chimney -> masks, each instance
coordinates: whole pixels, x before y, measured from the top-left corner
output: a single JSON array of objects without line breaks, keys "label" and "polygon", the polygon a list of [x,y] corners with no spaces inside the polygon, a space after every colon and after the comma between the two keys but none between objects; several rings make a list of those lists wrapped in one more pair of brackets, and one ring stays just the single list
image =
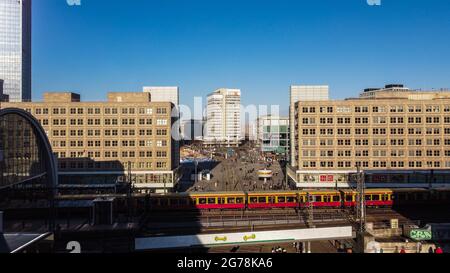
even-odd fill
[{"label": "chimney", "polygon": [[0,234],[4,233],[3,232],[3,213],[4,212],[0,211]]}]

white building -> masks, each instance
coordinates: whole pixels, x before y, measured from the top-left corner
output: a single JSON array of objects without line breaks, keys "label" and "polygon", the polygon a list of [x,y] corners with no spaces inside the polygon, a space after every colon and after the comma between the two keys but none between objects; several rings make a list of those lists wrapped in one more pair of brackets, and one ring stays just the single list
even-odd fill
[{"label": "white building", "polygon": [[206,131],[206,135],[204,138],[204,144],[208,146],[239,146],[243,139],[241,129],[241,91],[238,89],[219,89],[207,96],[207,112]]},{"label": "white building", "polygon": [[298,135],[295,129],[296,128],[295,121],[295,115],[298,114],[295,110],[295,103],[299,101],[325,101],[329,100],[329,86],[325,85],[303,85],[299,86],[291,86],[290,89],[290,150],[290,166],[297,166],[295,151],[294,147],[296,147],[295,143],[298,139]]},{"label": "white building", "polygon": [[154,102],[172,102],[175,106],[179,107],[179,87],[145,87],[144,86],[143,91],[151,94],[151,101]]}]

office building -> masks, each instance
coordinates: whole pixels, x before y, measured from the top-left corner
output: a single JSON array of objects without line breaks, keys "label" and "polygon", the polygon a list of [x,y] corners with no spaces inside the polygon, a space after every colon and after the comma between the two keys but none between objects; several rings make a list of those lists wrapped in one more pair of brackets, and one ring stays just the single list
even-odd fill
[{"label": "office building", "polygon": [[289,117],[284,117],[274,116],[268,115],[270,116],[263,116],[259,117],[257,121],[258,135],[258,143],[260,148],[262,152],[267,153],[277,154],[284,155],[288,155],[290,138],[289,137]]},{"label": "office building", "polygon": [[183,140],[186,142],[202,141],[203,139],[204,121],[202,120],[196,120],[192,119],[190,120],[185,120],[181,122],[181,131]]},{"label": "office building", "polygon": [[204,138],[204,145],[209,146],[220,146],[235,147],[240,145],[243,139],[241,129],[241,91],[238,89],[219,89],[207,96],[206,135]]},{"label": "office building", "polygon": [[177,185],[178,178],[178,168],[180,159],[178,141],[171,138],[172,126],[178,119],[171,116],[171,111],[175,106],[170,102],[152,102],[148,93],[109,93],[107,102],[82,102],[79,94],[69,93],[45,93],[43,102],[25,103],[2,103],[1,108],[7,108],[12,107],[24,109],[30,113],[41,123],[49,138],[54,152],[58,156],[59,174],[59,181],[61,185],[97,186],[131,182],[136,190],[144,192],[167,192]]},{"label": "office building", "polygon": [[[295,140],[297,136],[294,126],[292,126],[295,122],[295,104],[300,101],[325,101],[329,100],[329,87],[326,85],[294,85],[290,87],[290,108],[289,112],[290,118],[289,117],[290,131],[290,147],[294,147]],[[296,167],[297,165],[297,160],[293,149],[289,149],[291,154],[289,159],[291,166]]]},{"label": "office building", "polygon": [[9,100],[14,102],[31,101],[31,23],[31,0],[0,0],[0,79],[4,80],[3,93],[9,96]]},{"label": "office building", "polygon": [[179,88],[177,87],[145,87],[144,86],[143,91],[147,93],[150,93],[152,102],[170,102],[176,106],[177,107],[179,107]]},{"label": "office building", "polygon": [[290,166],[287,172],[298,188],[310,188],[349,187],[355,184],[355,174],[359,168],[364,172],[367,187],[437,187],[449,185],[450,173],[450,91],[412,91],[400,85],[390,85],[380,89],[366,89],[359,97],[337,101],[328,100],[310,101],[299,101],[294,104],[294,121],[295,137],[292,151],[298,166]]},{"label": "office building", "polygon": [[3,93],[3,88],[4,82],[1,78],[0,80],[0,104],[1,102],[5,102],[9,101],[9,96]]}]

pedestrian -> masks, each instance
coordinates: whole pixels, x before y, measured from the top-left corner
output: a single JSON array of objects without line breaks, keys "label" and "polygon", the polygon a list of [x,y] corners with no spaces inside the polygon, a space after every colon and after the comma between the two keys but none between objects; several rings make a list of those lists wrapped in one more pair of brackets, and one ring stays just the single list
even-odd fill
[{"label": "pedestrian", "polygon": [[443,251],[441,247],[437,247],[435,253],[438,254],[443,254]]},{"label": "pedestrian", "polygon": [[429,254],[433,254],[434,252],[433,248],[431,246],[428,251]]},{"label": "pedestrian", "polygon": [[406,254],[406,250],[405,247],[402,247],[401,252],[400,250],[400,254]]}]

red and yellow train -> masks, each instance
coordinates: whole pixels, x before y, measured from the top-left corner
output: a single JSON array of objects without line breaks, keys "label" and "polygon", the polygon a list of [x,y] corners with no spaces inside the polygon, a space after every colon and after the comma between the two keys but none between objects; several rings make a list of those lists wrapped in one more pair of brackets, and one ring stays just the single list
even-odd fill
[{"label": "red and yellow train", "polygon": [[[183,193],[160,195],[155,194],[149,195],[135,195],[133,199],[137,207],[155,211],[162,210],[240,210],[299,208],[312,206],[318,208],[347,208],[356,206],[357,202],[357,192],[353,190],[306,190],[302,191],[258,192],[227,192],[205,193]],[[438,204],[450,204],[450,189],[431,190],[425,189],[367,189],[365,192],[365,199],[367,207],[388,207],[409,205]]]}]

